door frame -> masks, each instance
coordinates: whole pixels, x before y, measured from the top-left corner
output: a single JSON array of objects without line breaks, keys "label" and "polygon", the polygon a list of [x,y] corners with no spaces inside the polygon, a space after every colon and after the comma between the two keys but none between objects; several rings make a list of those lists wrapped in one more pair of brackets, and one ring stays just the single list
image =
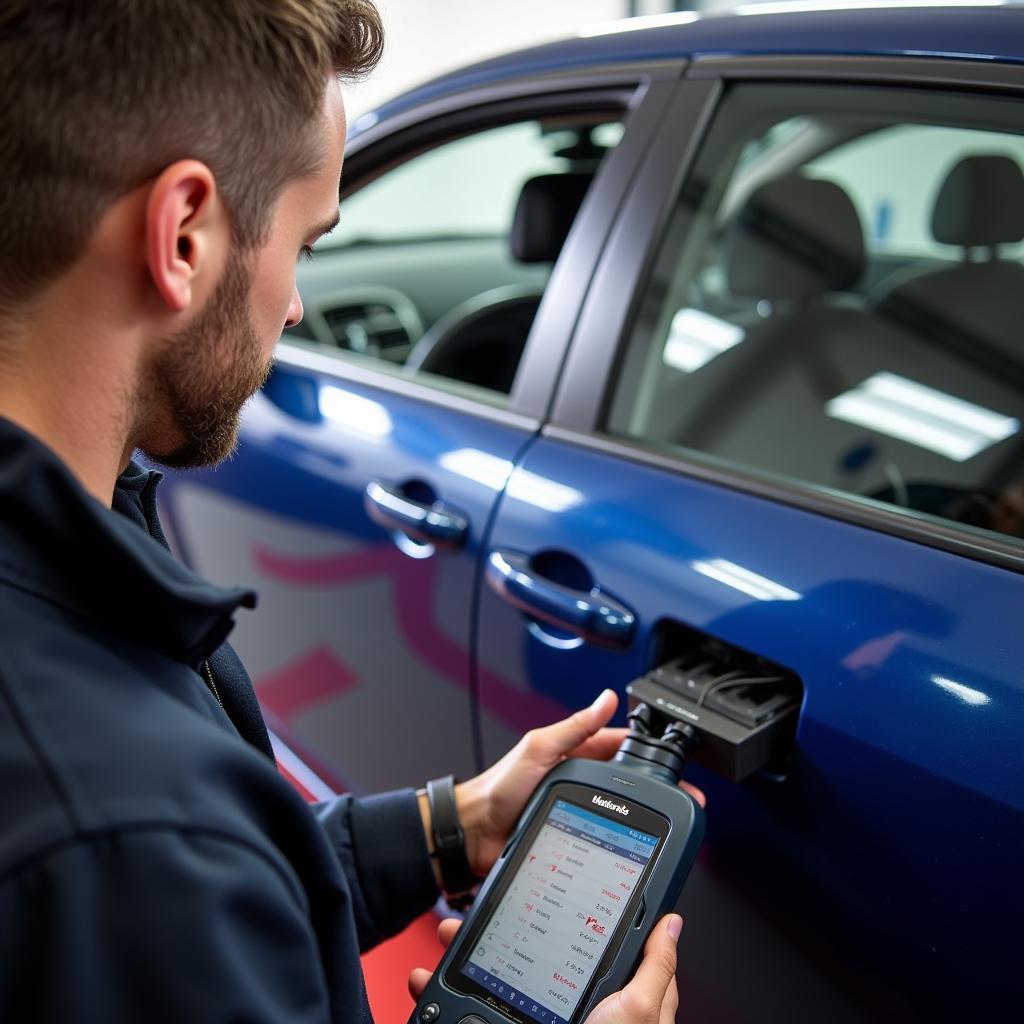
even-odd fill
[{"label": "door frame", "polygon": [[578,320],[543,434],[582,447],[598,450],[909,540],[1020,573],[1024,572],[1024,545],[980,530],[950,525],[918,513],[732,464],[700,452],[650,445],[600,434],[598,429],[621,352],[681,190],[723,97],[731,84],[756,81],[888,85],[1004,95],[1019,99],[1024,95],[1024,66],[954,59],[892,57],[850,58],[788,57],[711,57],[694,59],[678,86],[665,122],[674,130],[661,131],[633,183],[606,244]]}]

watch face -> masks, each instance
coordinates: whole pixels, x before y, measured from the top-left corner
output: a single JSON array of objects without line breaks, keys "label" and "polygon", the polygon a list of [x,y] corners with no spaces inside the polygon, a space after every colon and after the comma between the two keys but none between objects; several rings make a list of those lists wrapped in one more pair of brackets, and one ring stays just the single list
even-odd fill
[{"label": "watch face", "polygon": [[648,809],[592,787],[557,785],[519,845],[482,913],[464,952],[447,972],[446,980],[458,989],[474,994],[523,1024],[569,1024],[591,986],[598,969],[615,950],[623,927],[633,920],[646,881],[668,829],[668,821]]}]

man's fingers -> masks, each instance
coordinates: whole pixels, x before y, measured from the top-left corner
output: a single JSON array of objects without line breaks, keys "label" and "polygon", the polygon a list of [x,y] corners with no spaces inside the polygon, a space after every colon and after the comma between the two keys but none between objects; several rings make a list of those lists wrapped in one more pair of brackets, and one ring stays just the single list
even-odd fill
[{"label": "man's fingers", "polygon": [[706,797],[702,790],[695,786],[682,780],[678,785],[691,796],[702,808],[706,808]]},{"label": "man's fingers", "polygon": [[614,691],[605,689],[590,706],[575,713],[568,718],[535,731],[531,736],[534,748],[543,760],[554,760],[567,754],[582,744],[611,720],[618,703],[618,698]]},{"label": "man's fingers", "polygon": [[424,968],[414,968],[409,976],[408,983],[408,990],[414,1002],[419,1000],[431,976],[432,972]]},{"label": "man's fingers", "polygon": [[458,918],[446,918],[439,923],[437,934],[438,940],[443,948],[446,950],[453,940],[462,923]]},{"label": "man's fingers", "polygon": [[587,758],[597,760],[608,760],[618,749],[622,741],[630,734],[627,728],[603,728],[576,747],[566,752],[568,757],[579,758]]},{"label": "man's fingers", "polygon": [[[425,968],[414,968],[410,974],[408,981],[408,989],[414,1001],[418,1001],[433,972]],[[438,926],[437,935],[440,944],[445,950],[451,944],[462,923],[458,918],[448,918],[441,921]]]},{"label": "man's fingers", "polygon": [[674,982],[676,967],[676,945],[682,926],[682,918],[672,913],[658,923],[648,939],[641,963],[634,977],[620,994],[620,1003],[628,1014],[628,1019],[646,1024],[660,1024],[663,1020],[662,1007]]},{"label": "man's fingers", "polygon": [[677,1010],[679,1005],[678,984],[674,976],[666,992],[666,996],[662,1005],[661,1016],[658,1024],[675,1024]]}]

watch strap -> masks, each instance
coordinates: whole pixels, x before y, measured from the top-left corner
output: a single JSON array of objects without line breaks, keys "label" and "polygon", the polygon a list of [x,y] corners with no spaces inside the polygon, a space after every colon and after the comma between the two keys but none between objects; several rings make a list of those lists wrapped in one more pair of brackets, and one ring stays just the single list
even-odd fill
[{"label": "watch strap", "polygon": [[465,835],[457,814],[454,776],[450,775],[443,778],[429,781],[425,785],[431,816],[431,827],[434,846],[434,854],[437,858],[443,889],[446,895],[456,895],[464,893],[473,888],[479,880],[471,871],[466,852]]}]

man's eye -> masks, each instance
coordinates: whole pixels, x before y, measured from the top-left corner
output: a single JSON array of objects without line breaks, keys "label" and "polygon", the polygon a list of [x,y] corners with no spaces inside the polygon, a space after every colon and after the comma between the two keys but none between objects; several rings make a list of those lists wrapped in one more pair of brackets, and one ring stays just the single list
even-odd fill
[{"label": "man's eye", "polygon": [[313,260],[313,251],[312,247],[308,245],[304,245],[300,250],[300,258],[309,261]]}]

